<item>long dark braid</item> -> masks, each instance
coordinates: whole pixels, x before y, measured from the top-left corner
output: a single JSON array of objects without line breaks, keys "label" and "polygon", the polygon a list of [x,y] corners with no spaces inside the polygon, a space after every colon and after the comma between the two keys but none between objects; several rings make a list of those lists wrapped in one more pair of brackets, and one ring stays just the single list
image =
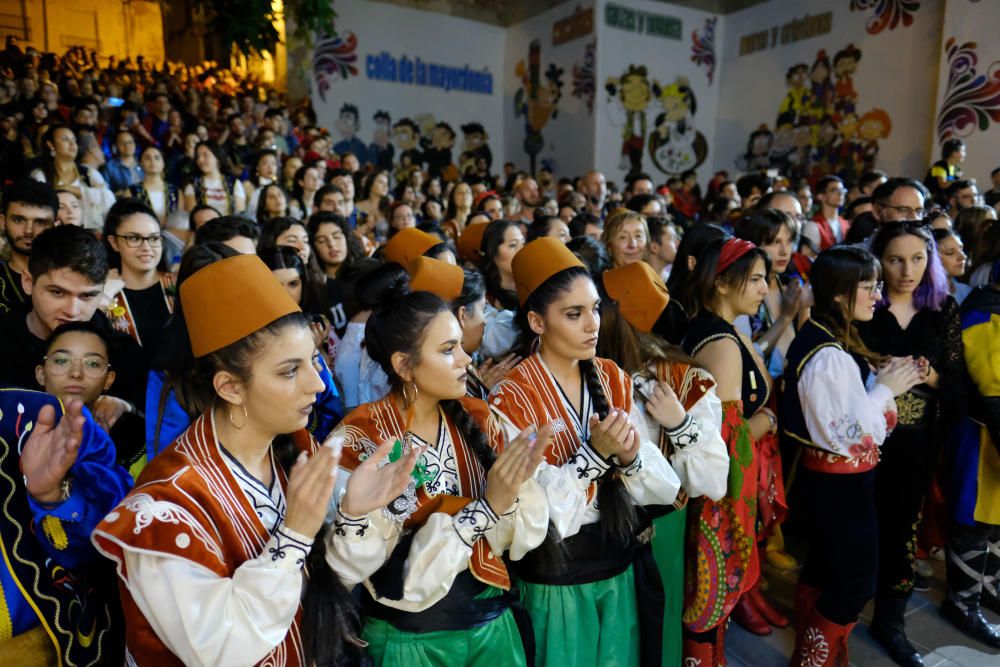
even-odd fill
[{"label": "long dark braid", "polygon": [[[311,549],[306,558],[306,569],[308,576],[301,600],[303,609],[301,628],[301,637],[307,664],[317,667],[331,667],[337,664],[345,652],[360,655],[361,642],[359,638],[361,623],[356,603],[350,592],[326,561],[326,537],[329,527],[324,525],[316,535]],[[277,461],[288,477],[299,450],[288,436],[280,436],[272,443]]]},{"label": "long dark braid", "polygon": [[[440,405],[448,419],[455,424],[468,446],[471,450],[485,473],[488,473],[496,459],[496,455],[488,442],[487,437],[471,414],[467,411],[461,401],[456,399],[440,400]],[[492,508],[496,511],[501,512],[507,508]]]},{"label": "long dark braid", "polygon": [[[602,538],[609,543],[625,544],[631,540],[640,524],[632,498],[628,493],[614,465],[598,479],[597,502],[600,509],[600,525]],[[580,361],[581,372],[591,398],[594,413],[602,420],[609,414],[610,406],[599,376],[597,365],[593,359]]]},{"label": "long dark braid", "polygon": [[[302,596],[303,614],[301,629],[301,636],[308,664],[324,667],[333,666],[347,652],[357,652],[361,644],[358,638],[360,623],[354,600],[348,590],[326,562],[325,532],[321,530],[315,537],[306,561],[308,576]],[[300,313],[296,312],[285,316],[241,340],[198,360],[199,364],[219,370],[226,369],[246,385],[252,381],[252,364],[263,348],[286,328],[297,328],[308,332],[309,321]],[[289,436],[278,436],[272,443],[276,458],[288,478],[297,453],[297,448]]]}]

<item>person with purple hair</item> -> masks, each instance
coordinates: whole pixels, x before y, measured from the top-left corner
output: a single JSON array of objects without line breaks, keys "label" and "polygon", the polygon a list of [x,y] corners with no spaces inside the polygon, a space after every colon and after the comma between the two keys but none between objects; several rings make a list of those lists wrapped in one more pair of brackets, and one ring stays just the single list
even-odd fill
[{"label": "person with purple hair", "polygon": [[871,350],[885,357],[913,357],[924,368],[924,381],[896,397],[898,424],[882,445],[875,485],[879,554],[875,609],[869,632],[898,665],[923,665],[920,655],[906,639],[904,624],[905,607],[914,587],[916,529],[925,497],[940,456],[940,448],[959,413],[962,404],[963,350],[958,303],[950,296],[948,278],[940,260],[930,228],[921,222],[903,221],[881,224],[872,241],[871,252],[880,260],[886,289],[871,321],[858,325],[860,337]]}]

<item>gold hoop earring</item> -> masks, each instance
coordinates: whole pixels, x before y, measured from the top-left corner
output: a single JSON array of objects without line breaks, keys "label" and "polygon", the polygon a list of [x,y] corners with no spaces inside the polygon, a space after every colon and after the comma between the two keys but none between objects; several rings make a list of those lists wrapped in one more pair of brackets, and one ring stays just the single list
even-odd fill
[{"label": "gold hoop earring", "polygon": [[[409,382],[403,384],[402,391],[404,402],[407,407],[413,405],[417,399],[419,393],[415,382]],[[407,388],[412,388],[413,398],[407,395]]]},{"label": "gold hoop earring", "polygon": [[244,415],[244,419],[242,424],[238,425],[235,422],[233,418],[233,411],[231,406],[228,412],[228,418],[230,423],[235,429],[240,430],[245,427],[248,419],[248,414],[247,409],[245,405],[241,405]]}]

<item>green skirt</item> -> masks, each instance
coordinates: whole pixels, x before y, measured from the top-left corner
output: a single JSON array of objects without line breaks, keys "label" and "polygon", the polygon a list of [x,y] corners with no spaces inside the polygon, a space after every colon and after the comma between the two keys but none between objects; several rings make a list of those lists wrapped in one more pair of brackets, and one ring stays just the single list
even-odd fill
[{"label": "green skirt", "polygon": [[[361,638],[368,642],[367,650],[376,665],[384,667],[415,667],[419,665],[439,667],[456,667],[460,665],[491,667],[524,667],[526,663],[522,641],[512,612],[508,609],[497,618],[483,625],[465,630],[438,631],[423,633],[406,632],[397,629],[388,622],[372,618],[367,619]],[[504,593],[500,590],[490,587],[477,598],[496,597]]]},{"label": "green skirt", "polygon": [[639,626],[633,569],[631,565],[626,571],[612,578],[587,584],[563,586],[519,582],[523,603],[531,615],[536,643],[536,666],[544,667],[638,667],[640,659]]},{"label": "green skirt", "polygon": [[682,619],[684,592],[684,541],[687,512],[686,508],[655,519],[653,523],[655,530],[651,545],[656,563],[662,580],[665,598],[662,638],[662,667],[675,667],[682,664]]}]

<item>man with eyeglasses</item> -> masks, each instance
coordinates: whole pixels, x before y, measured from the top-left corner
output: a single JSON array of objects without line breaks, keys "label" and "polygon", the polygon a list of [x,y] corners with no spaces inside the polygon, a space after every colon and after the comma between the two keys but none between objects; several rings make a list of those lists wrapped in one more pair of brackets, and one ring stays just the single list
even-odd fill
[{"label": "man with eyeglasses", "polygon": [[874,203],[872,212],[878,223],[884,223],[908,220],[922,220],[926,215],[925,206],[930,194],[926,187],[914,179],[898,177],[893,177],[875,189],[872,196]]},{"label": "man with eyeglasses", "polygon": [[[100,326],[110,327],[103,315],[97,311],[108,270],[108,259],[104,246],[87,230],[74,226],[59,226],[46,231],[34,239],[27,269],[21,277],[23,287],[30,300],[30,310],[8,313],[0,317],[0,348],[5,353],[0,356],[0,383],[27,388],[35,387],[37,382],[35,370],[46,353],[45,342],[55,329],[68,322],[96,321]],[[100,397],[94,407],[94,419],[106,429],[111,429],[125,413],[137,414],[136,405],[144,405],[147,369],[139,347],[128,335],[114,332],[109,334],[112,341],[112,364],[118,371],[118,377],[111,395]]]},{"label": "man with eyeglasses", "polygon": [[9,261],[0,261],[0,312],[23,311],[30,307],[30,301],[22,286],[22,274],[27,273],[28,259],[34,238],[43,231],[54,225],[59,204],[55,191],[48,184],[26,179],[12,184],[5,189],[3,199],[3,212],[0,216],[0,223],[11,252]]},{"label": "man with eyeglasses", "polygon": [[839,215],[839,211],[844,204],[847,191],[840,177],[829,175],[820,179],[816,186],[815,200],[819,205],[819,209],[812,219],[804,226],[803,235],[810,239],[821,251],[843,242],[851,225],[846,219]]}]

